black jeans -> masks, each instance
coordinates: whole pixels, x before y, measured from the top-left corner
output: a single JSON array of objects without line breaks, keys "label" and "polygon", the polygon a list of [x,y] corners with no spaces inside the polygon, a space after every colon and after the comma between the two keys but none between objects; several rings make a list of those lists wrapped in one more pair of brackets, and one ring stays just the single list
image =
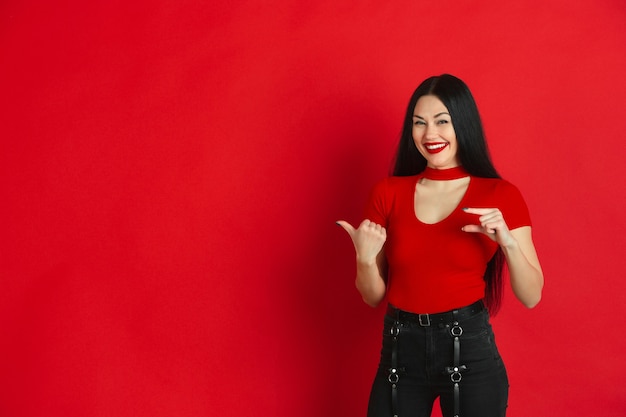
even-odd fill
[{"label": "black jeans", "polygon": [[[384,321],[383,341],[380,362],[371,392],[368,409],[368,417],[430,417],[434,401],[439,397],[443,417],[454,417],[454,383],[449,372],[454,360],[454,339],[450,330],[452,324],[436,324],[426,327],[411,321],[401,322],[386,314]],[[460,337],[460,364],[465,366],[459,382],[460,417],[503,417],[506,413],[509,383],[505,367],[497,349],[487,310],[482,310],[476,314],[458,322],[463,331]],[[390,376],[394,343],[396,343],[396,363],[397,374]],[[397,378],[395,400],[392,401],[392,384]],[[396,342],[392,340],[396,328]]]}]

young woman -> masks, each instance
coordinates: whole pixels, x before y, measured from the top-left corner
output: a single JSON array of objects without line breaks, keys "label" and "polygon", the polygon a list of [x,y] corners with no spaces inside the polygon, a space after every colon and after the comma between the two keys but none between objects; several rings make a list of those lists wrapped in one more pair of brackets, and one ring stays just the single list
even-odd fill
[{"label": "young woman", "polygon": [[499,177],[490,159],[477,107],[468,87],[458,78],[445,74],[424,80],[410,98],[392,175],[373,187],[364,220],[356,229],[345,221],[336,222],[350,234],[356,250],[356,286],[367,305],[377,306],[386,296],[388,303],[385,319],[380,362],[371,392],[368,410],[368,417],[429,417],[437,396],[444,417],[498,417],[505,416],[508,396],[508,381],[505,368],[497,349],[489,318],[499,309],[502,293],[504,263],[508,268],[513,293],[525,306],[532,308],[540,301],[543,284],[543,275],[531,236],[531,222],[527,207],[517,188]]}]

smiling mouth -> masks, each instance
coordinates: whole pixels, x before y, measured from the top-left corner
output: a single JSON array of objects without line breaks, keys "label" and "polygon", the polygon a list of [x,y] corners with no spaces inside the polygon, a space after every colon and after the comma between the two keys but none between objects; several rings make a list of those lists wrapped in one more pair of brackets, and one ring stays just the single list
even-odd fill
[{"label": "smiling mouth", "polygon": [[426,144],[424,145],[428,153],[433,154],[439,153],[440,152],[448,146],[447,142],[443,143],[432,143]]}]

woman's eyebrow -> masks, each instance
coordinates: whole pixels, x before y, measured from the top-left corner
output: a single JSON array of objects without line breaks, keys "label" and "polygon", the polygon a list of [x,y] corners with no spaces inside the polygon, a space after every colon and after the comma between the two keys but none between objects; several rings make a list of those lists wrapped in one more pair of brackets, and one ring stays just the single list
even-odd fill
[{"label": "woman's eyebrow", "polygon": [[[435,118],[439,117],[443,115],[447,115],[450,116],[448,112],[441,112],[437,114],[433,117]],[[417,115],[413,115],[413,119],[414,118],[424,119],[424,117]]]}]

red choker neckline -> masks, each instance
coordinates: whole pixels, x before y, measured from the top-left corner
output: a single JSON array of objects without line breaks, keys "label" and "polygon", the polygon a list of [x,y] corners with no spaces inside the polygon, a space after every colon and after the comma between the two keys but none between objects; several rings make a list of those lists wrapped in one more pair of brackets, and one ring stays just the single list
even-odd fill
[{"label": "red choker neckline", "polygon": [[435,169],[427,166],[423,172],[419,175],[424,178],[431,180],[453,180],[463,178],[469,176],[469,174],[463,167],[459,166],[451,168],[443,169]]}]

